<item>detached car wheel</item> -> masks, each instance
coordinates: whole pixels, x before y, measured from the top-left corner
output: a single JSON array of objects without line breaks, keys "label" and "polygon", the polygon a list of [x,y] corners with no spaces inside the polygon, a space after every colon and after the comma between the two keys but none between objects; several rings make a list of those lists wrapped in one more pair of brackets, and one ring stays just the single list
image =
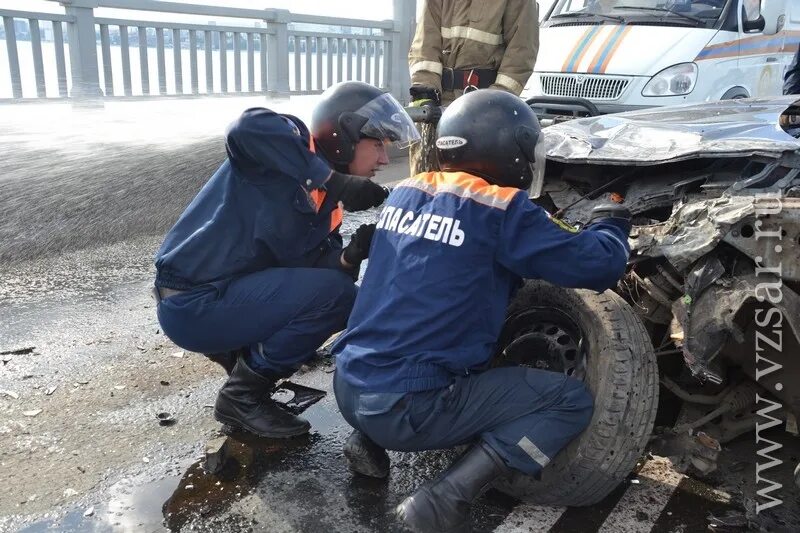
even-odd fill
[{"label": "detached car wheel", "polygon": [[640,320],[624,300],[610,290],[600,295],[588,290],[563,289],[542,281],[527,281],[513,300],[493,363],[497,366],[520,365],[566,373],[585,382],[595,398],[594,413],[589,427],[555,458],[543,472],[541,481],[520,473],[496,484],[496,488],[517,498],[542,504],[566,506],[582,506],[595,504],[604,498],[631,472],[642,455],[652,431],[658,403],[658,370],[652,344]]}]

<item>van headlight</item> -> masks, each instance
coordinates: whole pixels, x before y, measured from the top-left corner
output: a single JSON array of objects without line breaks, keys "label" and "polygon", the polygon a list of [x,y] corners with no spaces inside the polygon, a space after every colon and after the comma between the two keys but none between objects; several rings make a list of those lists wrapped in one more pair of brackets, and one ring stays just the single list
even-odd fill
[{"label": "van headlight", "polygon": [[698,69],[696,63],[682,63],[666,68],[651,78],[642,91],[642,95],[646,97],[673,96],[689,94],[693,89],[697,79]]}]

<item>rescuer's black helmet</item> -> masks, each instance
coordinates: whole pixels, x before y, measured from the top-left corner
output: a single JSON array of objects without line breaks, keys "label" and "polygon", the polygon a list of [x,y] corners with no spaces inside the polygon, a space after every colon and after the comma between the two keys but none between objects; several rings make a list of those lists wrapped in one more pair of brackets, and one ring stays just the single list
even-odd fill
[{"label": "rescuer's black helmet", "polygon": [[528,190],[535,178],[540,180],[544,170],[545,156],[542,133],[535,112],[520,98],[502,90],[483,89],[470,92],[458,98],[446,108],[438,124],[436,145],[440,170],[445,171],[463,171],[483,178],[493,184]]}]

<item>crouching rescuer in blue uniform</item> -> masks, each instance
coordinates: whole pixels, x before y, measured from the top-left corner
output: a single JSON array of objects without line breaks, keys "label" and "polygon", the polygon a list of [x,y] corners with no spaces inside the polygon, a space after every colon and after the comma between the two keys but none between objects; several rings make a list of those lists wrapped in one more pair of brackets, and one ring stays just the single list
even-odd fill
[{"label": "crouching rescuer in blue uniform", "polygon": [[360,264],[367,256],[374,225],[361,225],[345,248],[339,230],[343,217],[342,208],[355,212],[382,204],[389,191],[368,179],[382,166],[388,164],[385,142],[409,143],[419,138],[414,125],[394,98],[363,82],[344,82],[327,90],[313,111],[310,132],[299,119],[262,108],[247,109],[229,128],[226,135],[227,159],[205,185],[168,233],[156,257],[156,288],[159,321],[165,334],[181,348],[206,354],[227,368],[230,376],[218,394],[214,414],[218,421],[266,437],[281,438],[307,433],[310,423],[284,410],[269,397],[277,379],[291,375],[330,335],[344,328],[356,295],[354,283]]},{"label": "crouching rescuer in blue uniform", "polygon": [[594,211],[591,222],[579,233],[551,219],[545,210],[531,202],[526,191],[544,172],[543,136],[534,113],[520,98],[502,91],[487,89],[465,94],[446,109],[438,126],[436,145],[442,172],[421,173],[400,183],[386,201],[372,241],[369,264],[345,333],[333,348],[336,355],[335,393],[342,415],[354,429],[343,450],[351,469],[366,476],[385,477],[390,472],[387,450],[417,451],[473,444],[447,471],[425,484],[398,506],[397,515],[417,531],[470,531],[470,505],[495,479],[515,470],[537,477],[554,456],[589,425],[594,399],[581,381],[563,374],[524,367],[488,368],[512,294],[525,278],[540,278],[561,286],[604,290],[615,285],[624,273],[629,252],[630,213],[617,204]]}]

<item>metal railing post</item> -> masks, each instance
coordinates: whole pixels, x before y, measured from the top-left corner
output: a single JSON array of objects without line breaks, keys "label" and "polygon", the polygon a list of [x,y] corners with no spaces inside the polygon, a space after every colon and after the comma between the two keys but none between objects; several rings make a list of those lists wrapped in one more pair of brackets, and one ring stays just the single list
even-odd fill
[{"label": "metal railing post", "polygon": [[289,81],[288,23],[291,19],[291,13],[287,10],[271,10],[265,19],[268,27],[274,29],[275,33],[270,35],[268,42],[267,81],[267,92],[268,96],[286,97],[290,94]]},{"label": "metal railing post", "polygon": [[68,23],[68,37],[72,82],[71,97],[78,99],[94,99],[102,96],[99,79],[98,61],[96,47],[96,39],[94,9],[98,7],[98,0],[62,0],[61,4],[65,9],[67,15],[74,17],[74,22]]},{"label": "metal railing post", "polygon": [[392,40],[392,67],[390,73],[390,86],[392,94],[402,103],[408,103],[409,97],[410,77],[408,65],[408,52],[414,35],[416,22],[416,0],[393,0],[393,11],[394,27],[391,32]]}]

